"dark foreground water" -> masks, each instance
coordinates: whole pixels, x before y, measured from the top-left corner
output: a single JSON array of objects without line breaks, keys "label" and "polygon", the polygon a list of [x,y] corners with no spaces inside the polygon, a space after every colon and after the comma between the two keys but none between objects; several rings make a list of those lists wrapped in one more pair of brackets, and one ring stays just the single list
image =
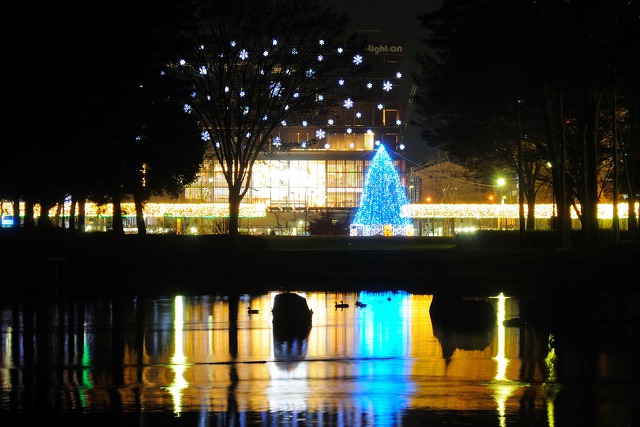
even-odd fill
[{"label": "dark foreground water", "polygon": [[[274,338],[270,312],[276,291],[260,295],[216,295],[105,299],[0,299],[0,426],[26,425],[141,426],[375,426],[636,426],[640,425],[640,379],[637,325],[590,323],[541,330],[531,325],[504,326],[503,321],[518,318],[521,301],[502,294],[489,299],[499,317],[492,327],[433,323],[429,311],[433,296],[401,292],[303,293],[314,312],[312,328],[307,336],[283,341]],[[349,303],[349,308],[335,309],[335,302]],[[247,307],[258,310],[257,314],[248,314]],[[367,306],[355,307],[356,300]]]}]

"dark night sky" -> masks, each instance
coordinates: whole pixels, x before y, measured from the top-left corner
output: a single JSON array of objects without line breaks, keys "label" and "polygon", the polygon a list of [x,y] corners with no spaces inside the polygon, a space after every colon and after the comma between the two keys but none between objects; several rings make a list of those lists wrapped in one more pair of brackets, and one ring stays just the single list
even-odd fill
[{"label": "dark night sky", "polygon": [[[351,30],[381,30],[384,37],[392,41],[401,41],[405,47],[405,53],[410,60],[411,72],[416,70],[414,58],[416,54],[421,54],[424,50],[422,39],[426,38],[427,32],[421,25],[420,20],[416,17],[440,8],[442,0],[426,0],[422,1],[408,0],[361,0],[333,1],[329,0],[329,4],[333,4],[334,10],[347,12],[353,21]],[[406,151],[405,155],[410,161],[408,166],[413,166],[422,162],[434,155],[433,149],[429,148],[420,138],[419,131],[416,127],[408,126],[405,136]]]}]

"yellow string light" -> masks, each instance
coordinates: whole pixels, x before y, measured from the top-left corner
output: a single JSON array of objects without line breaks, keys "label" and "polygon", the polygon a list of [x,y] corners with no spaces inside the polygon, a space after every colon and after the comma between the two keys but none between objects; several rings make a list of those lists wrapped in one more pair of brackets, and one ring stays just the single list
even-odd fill
[{"label": "yellow string light", "polygon": [[[402,206],[401,217],[417,218],[500,218],[519,219],[519,204],[427,204],[409,204]],[[225,218],[229,216],[229,205],[224,203],[145,203],[144,208],[144,214],[148,217],[196,217],[211,218],[220,217]],[[240,218],[262,218],[266,216],[267,204],[240,204]],[[94,203],[86,203],[84,213],[88,216],[104,216],[108,217],[113,215],[112,204],[98,205]],[[555,211],[552,204],[535,204],[535,218],[551,218]],[[613,204],[598,204],[598,219],[613,219]],[[135,207],[133,203],[121,203],[122,213],[126,216],[135,216]],[[620,219],[628,219],[628,203],[618,203],[618,215]],[[13,205],[6,202],[3,206],[3,216],[13,216]],[[54,217],[58,209],[57,205],[49,210],[49,217]],[[40,209],[37,204],[34,208],[34,217],[40,217]],[[70,203],[65,203],[64,208],[65,217],[70,211]],[[572,208],[571,213],[572,219],[579,219],[576,210]],[[639,205],[636,203],[635,212],[639,215]],[[524,216],[528,211],[528,206],[524,204]],[[20,203],[20,210],[24,213],[24,204]]]}]

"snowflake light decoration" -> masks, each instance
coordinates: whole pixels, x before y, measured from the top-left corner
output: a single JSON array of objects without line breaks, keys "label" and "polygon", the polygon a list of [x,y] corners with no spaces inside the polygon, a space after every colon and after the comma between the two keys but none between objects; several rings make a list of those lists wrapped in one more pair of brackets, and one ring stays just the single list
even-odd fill
[{"label": "snowflake light decoration", "polygon": [[349,98],[348,98],[344,101],[343,106],[347,109],[349,109],[353,107],[354,105],[354,101]]},{"label": "snowflake light decoration", "polygon": [[242,49],[239,53],[239,55],[240,59],[245,60],[249,57],[249,54],[247,50],[246,49]]},{"label": "snowflake light decoration", "polygon": [[324,138],[326,134],[324,130],[320,129],[316,131],[316,137],[319,139],[324,139]]},{"label": "snowflake light decoration", "polygon": [[278,96],[281,94],[282,90],[282,86],[280,82],[275,82],[277,83],[271,83],[270,86],[270,95],[273,97]]},{"label": "snowflake light decoration", "polygon": [[389,81],[385,81],[383,84],[383,90],[386,90],[384,91],[389,92],[392,88],[393,86],[391,82]]},{"label": "snowflake light decoration", "polygon": [[363,62],[363,58],[362,56],[358,54],[353,57],[353,62],[355,65],[359,65]]}]

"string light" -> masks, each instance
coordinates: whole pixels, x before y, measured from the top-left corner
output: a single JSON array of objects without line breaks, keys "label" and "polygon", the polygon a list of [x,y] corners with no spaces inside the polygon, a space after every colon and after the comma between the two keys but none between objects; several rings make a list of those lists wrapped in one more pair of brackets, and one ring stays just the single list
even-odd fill
[{"label": "string light", "polygon": [[402,207],[408,204],[408,198],[392,161],[383,144],[380,144],[375,155],[371,161],[365,180],[360,206],[352,223],[352,234],[368,236],[377,235],[410,235],[413,228],[411,220],[405,216],[401,216]]},{"label": "string light", "polygon": [[[499,218],[519,219],[519,204],[448,204],[418,203],[410,204],[405,200],[401,206],[399,217],[404,218],[424,218],[428,219],[437,218]],[[144,216],[149,217],[199,217],[208,218],[229,216],[227,203],[144,203]],[[246,204],[242,203],[240,207],[240,217],[247,218],[257,218],[266,216],[267,204]],[[100,205],[90,202],[85,204],[85,215],[90,216],[104,216],[109,217],[113,215],[112,203]],[[542,219],[552,217],[555,211],[552,204],[535,204],[535,217]],[[598,204],[598,219],[610,220],[613,218],[613,204]],[[135,203],[121,203],[121,209],[124,216],[135,216]],[[618,203],[619,219],[628,219],[628,203]],[[13,216],[13,205],[9,203],[4,203],[3,216],[8,217]],[[57,204],[49,210],[49,215],[52,219],[59,209]],[[65,202],[62,209],[68,216],[71,206],[71,202]],[[34,205],[34,218],[38,218],[40,214],[40,205]],[[579,218],[575,209],[571,209],[571,217],[574,221]],[[20,202],[20,211],[24,213],[24,202]],[[524,204],[524,216],[528,214],[528,206]],[[640,205],[636,203],[636,216],[640,211]],[[382,204],[381,196],[376,196],[375,200]],[[363,190],[363,203],[365,192]]]}]

